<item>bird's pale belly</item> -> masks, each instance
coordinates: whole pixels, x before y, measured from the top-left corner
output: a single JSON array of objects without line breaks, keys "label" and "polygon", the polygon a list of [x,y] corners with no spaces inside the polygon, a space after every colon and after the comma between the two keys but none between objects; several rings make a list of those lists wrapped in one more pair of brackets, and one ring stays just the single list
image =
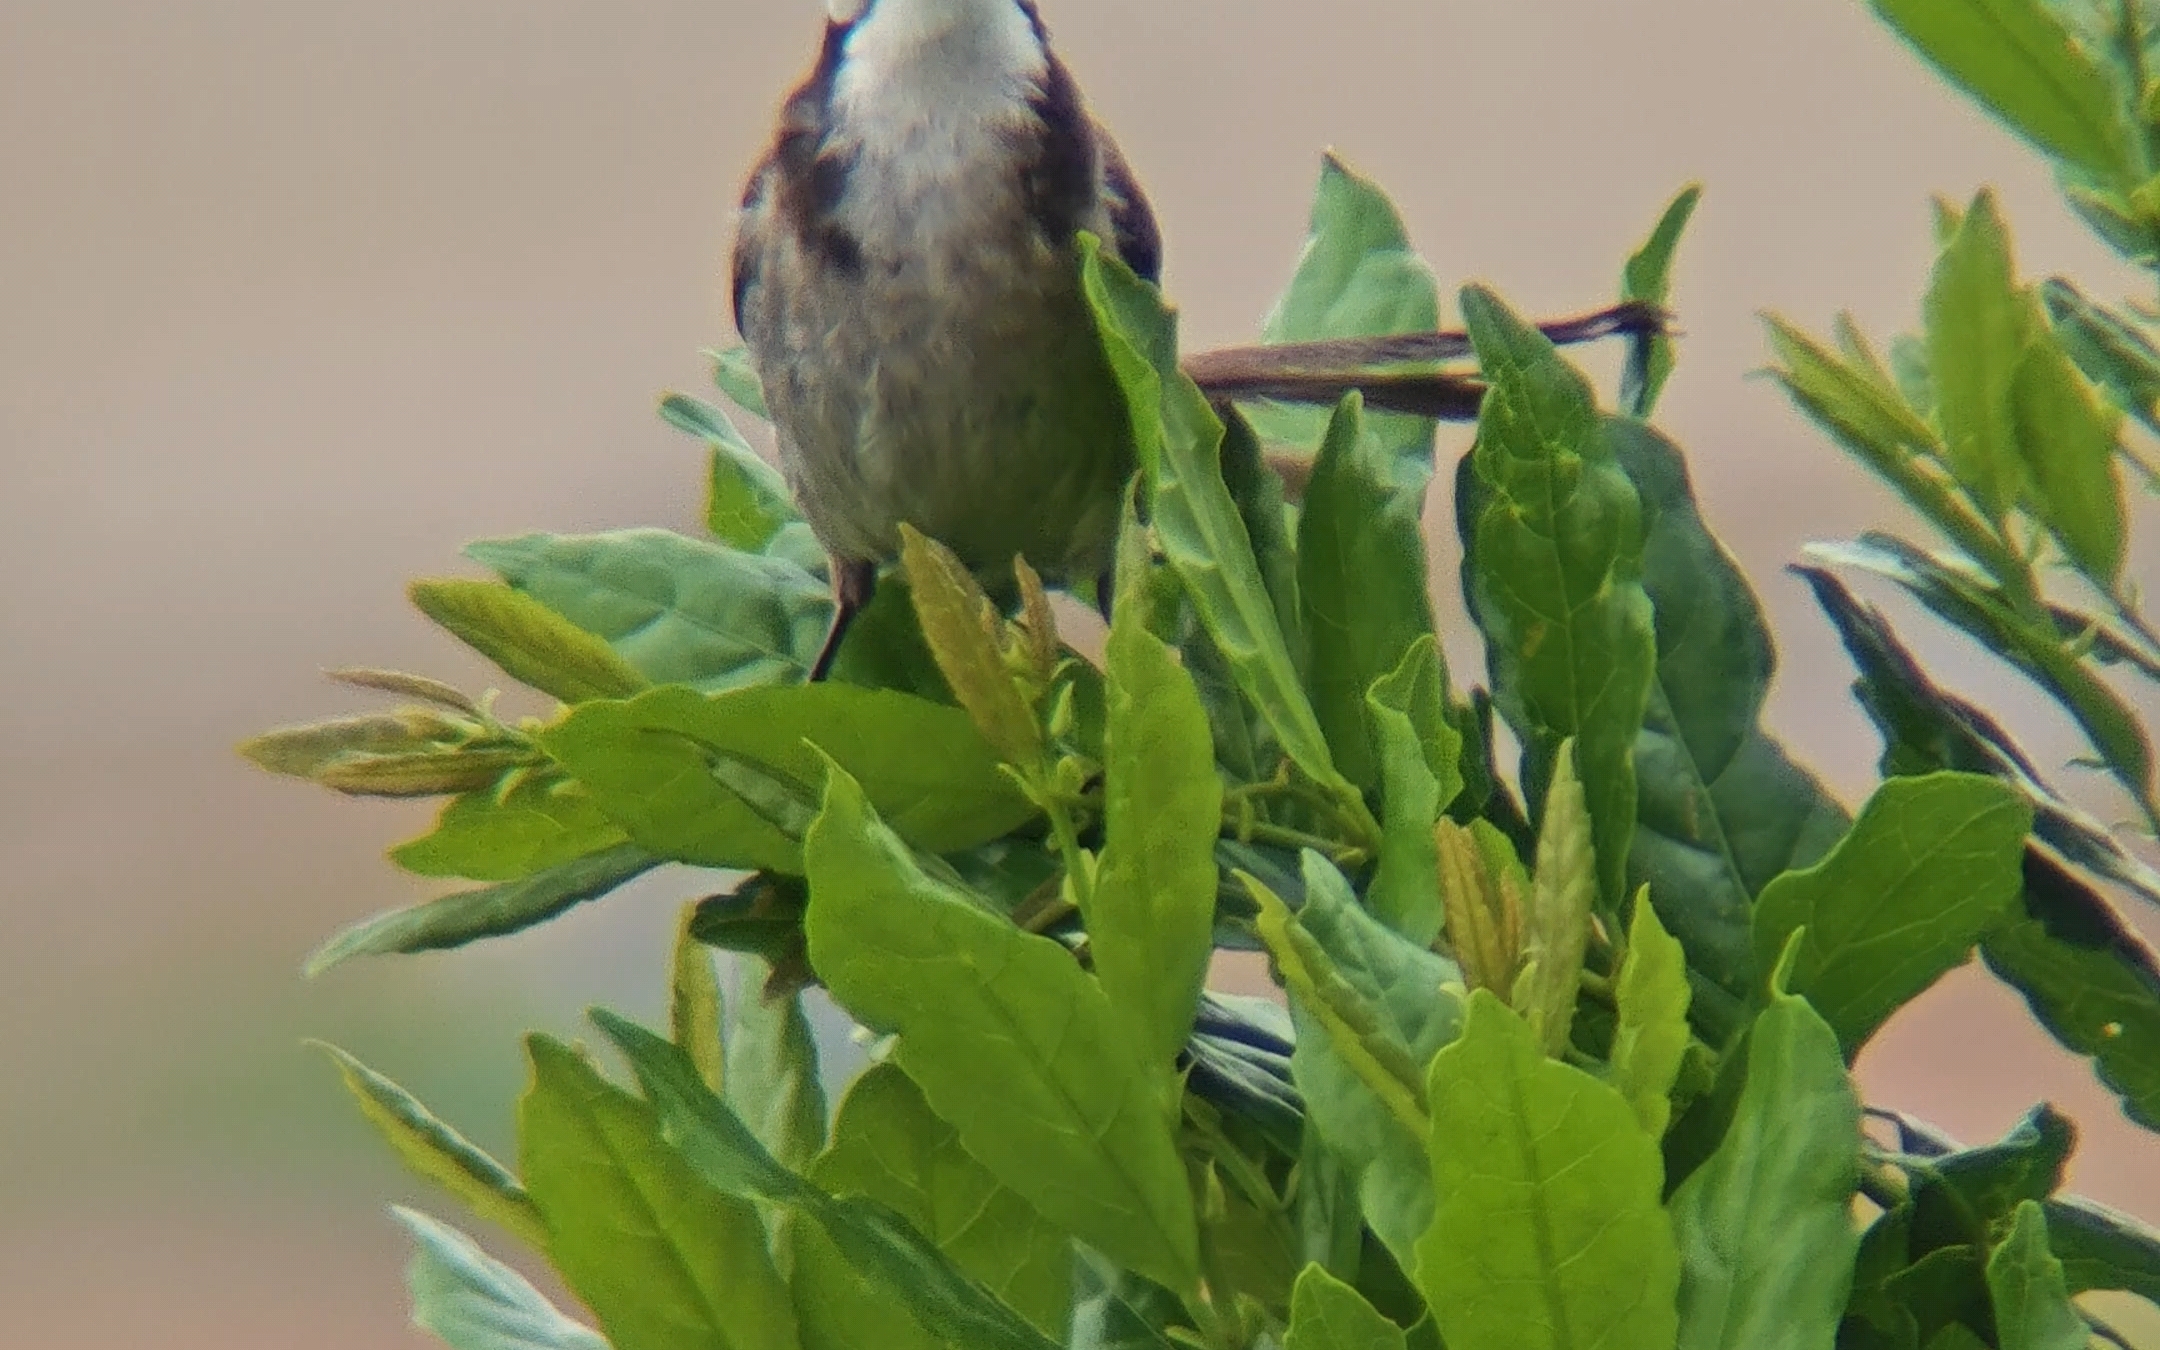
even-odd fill
[{"label": "bird's pale belly", "polygon": [[1030,240],[962,253],[931,248],[894,263],[868,257],[857,276],[825,274],[819,283],[761,297],[783,309],[775,326],[784,339],[761,360],[787,473],[806,518],[825,545],[840,557],[876,561],[895,557],[903,521],[944,542],[987,579],[1009,577],[1012,557],[1023,554],[1051,579],[1082,585],[1108,569],[1120,510],[1119,495],[1134,463],[1128,416],[1079,288],[1075,256]]}]

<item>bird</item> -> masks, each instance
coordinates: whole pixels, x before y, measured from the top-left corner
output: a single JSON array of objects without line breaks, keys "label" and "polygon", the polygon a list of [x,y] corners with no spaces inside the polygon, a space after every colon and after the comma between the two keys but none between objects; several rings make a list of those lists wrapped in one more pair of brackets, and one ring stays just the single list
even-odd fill
[{"label": "bird", "polygon": [[783,101],[770,148],[751,172],[741,201],[732,269],[733,312],[770,410],[782,473],[830,564],[834,616],[809,675],[826,677],[852,620],[872,598],[879,566],[898,555],[903,523],[942,543],[987,580],[1024,558],[1051,584],[1105,589],[1135,452],[1129,413],[1083,291],[1078,235],[1086,231],[1143,280],[1160,283],[1163,245],[1155,217],[1130,165],[1052,46],[1035,0],[830,0],[815,66]]}]

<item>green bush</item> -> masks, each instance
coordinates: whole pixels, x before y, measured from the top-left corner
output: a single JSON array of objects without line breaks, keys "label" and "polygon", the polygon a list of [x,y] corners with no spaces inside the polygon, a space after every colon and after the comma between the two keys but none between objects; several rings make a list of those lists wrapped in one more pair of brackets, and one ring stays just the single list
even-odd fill
[{"label": "green bush", "polygon": [[[1844,639],[1884,744],[1881,785],[1850,815],[1759,723],[1774,653],[1756,598],[1697,512],[1680,450],[1650,425],[1674,350],[1663,336],[1637,340],[1613,412],[1540,333],[1478,287],[1459,300],[1485,392],[1475,445],[1454,473],[1464,600],[1484,639],[1491,688],[1460,691],[1436,646],[1419,512],[1435,468],[1433,423],[1361,407],[1216,409],[1180,368],[1173,319],[1154,289],[1090,249],[1084,277],[1140,450],[1102,660],[1075,655],[1030,573],[1009,619],[936,542],[916,536],[825,685],[801,682],[829,615],[822,559],[775,476],[715,407],[677,396],[662,411],[712,448],[707,539],[652,530],[487,541],[467,551],[501,580],[418,583],[420,609],[563,710],[516,726],[434,680],[367,670],[343,678],[409,701],[394,712],[273,733],[245,747],[260,764],[356,794],[448,797],[436,830],[392,854],[410,872],[484,884],[340,933],[309,964],[451,947],[532,927],[669,861],[732,870],[746,879],[684,911],[666,1036],[595,1011],[628,1077],[535,1035],[515,1169],[492,1160],[359,1060],[330,1052],[364,1111],[413,1169],[551,1263],[600,1324],[587,1330],[453,1228],[410,1211],[416,1319],[459,1350],[837,1350],[841,1347],[1577,1350],[1809,1347],[2052,1350],[2114,1335],[2073,1301],[2091,1289],[2160,1297],[2160,1235],[2058,1189],[2075,1131],[2044,1105],[2001,1141],[1968,1149],[1918,1121],[1862,1108],[1847,1066],[1889,1017],[1975,953],[2147,1128],[2160,1128],[2160,969],[2108,896],[2160,903],[2160,877],[2052,789],[1995,718],[1937,686],[1845,575],[1882,576],[2019,669],[2076,720],[2099,767],[2149,825],[2160,824],[2149,736],[2116,684],[2160,677],[2160,643],[2128,578],[2123,471],[2155,485],[2126,438],[2160,432],[2160,356],[2149,311],[2017,277],[2001,215],[1988,195],[1939,212],[1923,332],[1878,351],[1843,319],[1827,341],[1771,319],[1776,379],[1837,444],[1904,498],[1919,536],[1816,545],[1799,569]],[[2071,202],[2125,258],[2160,276],[2160,98],[2151,0],[1875,0],[1907,41],[2056,163]],[[1380,191],[1330,161],[1304,256],[1268,338],[1337,338],[1438,314],[1438,292]],[[817,984],[869,1034],[873,1062],[829,1112],[801,994]],[[1623,296],[1662,304],[1691,189],[1624,269]],[[1203,989],[1217,948],[1265,949],[1288,1006]],[[756,416],[756,383],[736,352],[717,360],[722,392]],[[725,1018],[712,948],[748,975]],[[1305,458],[1290,495],[1263,443]],[[1511,773],[1496,761],[1496,712],[1522,751]]]}]

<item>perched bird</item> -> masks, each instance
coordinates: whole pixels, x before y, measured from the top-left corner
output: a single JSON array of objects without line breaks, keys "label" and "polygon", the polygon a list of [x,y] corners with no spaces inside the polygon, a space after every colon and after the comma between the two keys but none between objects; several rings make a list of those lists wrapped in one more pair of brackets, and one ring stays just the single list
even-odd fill
[{"label": "perched bird", "polygon": [[1129,419],[1081,290],[1076,233],[1090,230],[1142,277],[1158,278],[1161,243],[1151,211],[1116,144],[1089,112],[1070,72],[1051,49],[1034,0],[828,0],[829,19],[815,68],[784,102],[772,148],[752,173],[743,201],[732,276],[735,318],[763,384],[784,473],[811,528],[831,558],[836,614],[811,678],[825,675],[851,619],[870,598],[878,564],[897,555],[902,522],[944,543],[977,572],[993,577],[1022,554],[1049,580],[1076,588],[1099,583],[1108,569],[1134,451]]}]

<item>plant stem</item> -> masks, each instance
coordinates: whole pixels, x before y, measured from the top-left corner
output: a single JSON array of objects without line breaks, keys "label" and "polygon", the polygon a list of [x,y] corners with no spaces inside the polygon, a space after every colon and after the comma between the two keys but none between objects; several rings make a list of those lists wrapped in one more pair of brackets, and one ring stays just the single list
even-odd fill
[{"label": "plant stem", "polygon": [[1241,818],[1235,814],[1225,811],[1224,826],[1231,836],[1244,843],[1263,842],[1296,849],[1311,848],[1339,864],[1356,865],[1367,859],[1367,851],[1358,845],[1285,826]]}]

